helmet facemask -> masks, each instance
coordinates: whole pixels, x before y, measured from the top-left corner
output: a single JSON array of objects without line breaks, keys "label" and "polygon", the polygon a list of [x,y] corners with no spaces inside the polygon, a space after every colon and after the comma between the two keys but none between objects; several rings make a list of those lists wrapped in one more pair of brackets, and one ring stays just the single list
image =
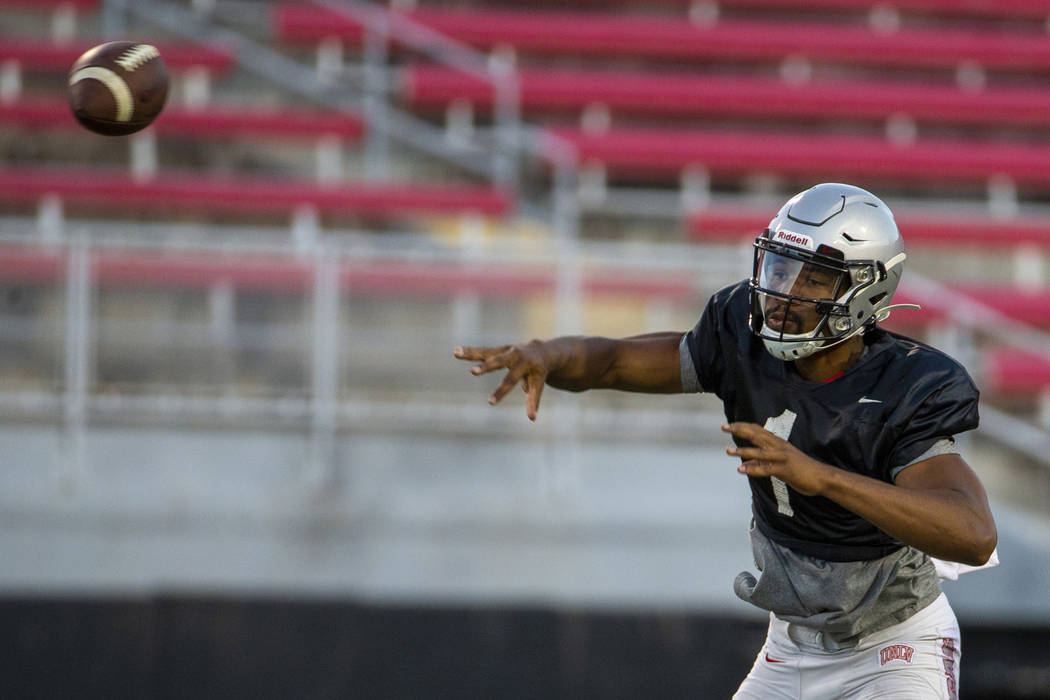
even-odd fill
[{"label": "helmet facemask", "polygon": [[768,230],[755,243],[754,267],[749,287],[751,308],[749,320],[751,331],[763,340],[768,350],[782,360],[792,360],[802,358],[838,343],[862,331],[873,315],[862,312],[855,314],[854,300],[886,274],[883,267],[875,260],[844,260],[842,252],[823,244],[813,251],[772,240],[772,233]]}]

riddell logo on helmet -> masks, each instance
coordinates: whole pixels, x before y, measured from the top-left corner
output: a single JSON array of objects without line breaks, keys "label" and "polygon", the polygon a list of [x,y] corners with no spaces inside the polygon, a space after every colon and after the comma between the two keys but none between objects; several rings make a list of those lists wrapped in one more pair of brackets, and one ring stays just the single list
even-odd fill
[{"label": "riddell logo on helmet", "polygon": [[780,230],[773,237],[773,241],[781,242],[806,248],[812,251],[815,247],[813,240],[809,237],[795,232]]}]

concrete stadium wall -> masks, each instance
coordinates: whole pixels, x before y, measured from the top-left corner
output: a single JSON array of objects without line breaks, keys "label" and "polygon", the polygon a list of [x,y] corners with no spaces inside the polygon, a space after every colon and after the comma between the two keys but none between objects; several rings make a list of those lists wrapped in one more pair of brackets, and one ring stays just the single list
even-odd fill
[{"label": "concrete stadium wall", "polygon": [[[754,569],[746,536],[750,498],[745,484],[719,446],[699,444],[565,444],[560,441],[427,435],[349,434],[338,441],[334,479],[320,487],[306,479],[306,437],[294,433],[91,427],[85,438],[85,463],[74,469],[62,457],[63,432],[50,426],[0,427],[0,595],[133,595],[220,593],[229,595],[332,596],[380,603],[567,606],[617,610],[670,610],[761,619],[762,613],[734,598],[730,584],[738,571]],[[1044,518],[994,502],[1000,533],[1000,568],[966,575],[944,586],[961,619],[985,624],[1050,624],[1050,531]]]}]

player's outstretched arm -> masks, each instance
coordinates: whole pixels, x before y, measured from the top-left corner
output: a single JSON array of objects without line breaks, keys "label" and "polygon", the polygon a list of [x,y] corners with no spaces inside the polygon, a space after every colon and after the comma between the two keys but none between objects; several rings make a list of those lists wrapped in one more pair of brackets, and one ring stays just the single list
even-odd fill
[{"label": "player's outstretched arm", "polygon": [[488,403],[496,404],[520,382],[527,396],[526,404],[528,419],[535,420],[544,386],[548,384],[556,388],[572,391],[602,388],[651,393],[676,393],[682,391],[679,357],[679,347],[683,332],[660,332],[620,339],[596,337],[566,336],[544,341],[536,340],[523,344],[492,347],[459,347],[453,351],[457,359],[480,362],[470,370],[476,376],[506,368],[507,373],[490,398]]}]

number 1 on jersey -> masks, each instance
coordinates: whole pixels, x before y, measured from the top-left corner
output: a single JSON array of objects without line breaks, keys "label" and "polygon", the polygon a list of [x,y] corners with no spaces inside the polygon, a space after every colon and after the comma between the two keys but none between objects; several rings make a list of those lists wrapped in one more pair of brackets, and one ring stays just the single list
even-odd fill
[{"label": "number 1 on jersey", "polygon": [[[765,423],[764,428],[781,439],[788,440],[797,416],[794,412],[786,409],[781,415],[768,418]],[[790,503],[787,483],[776,477],[770,477],[773,491],[777,503],[778,513],[791,518],[795,514]]]}]

